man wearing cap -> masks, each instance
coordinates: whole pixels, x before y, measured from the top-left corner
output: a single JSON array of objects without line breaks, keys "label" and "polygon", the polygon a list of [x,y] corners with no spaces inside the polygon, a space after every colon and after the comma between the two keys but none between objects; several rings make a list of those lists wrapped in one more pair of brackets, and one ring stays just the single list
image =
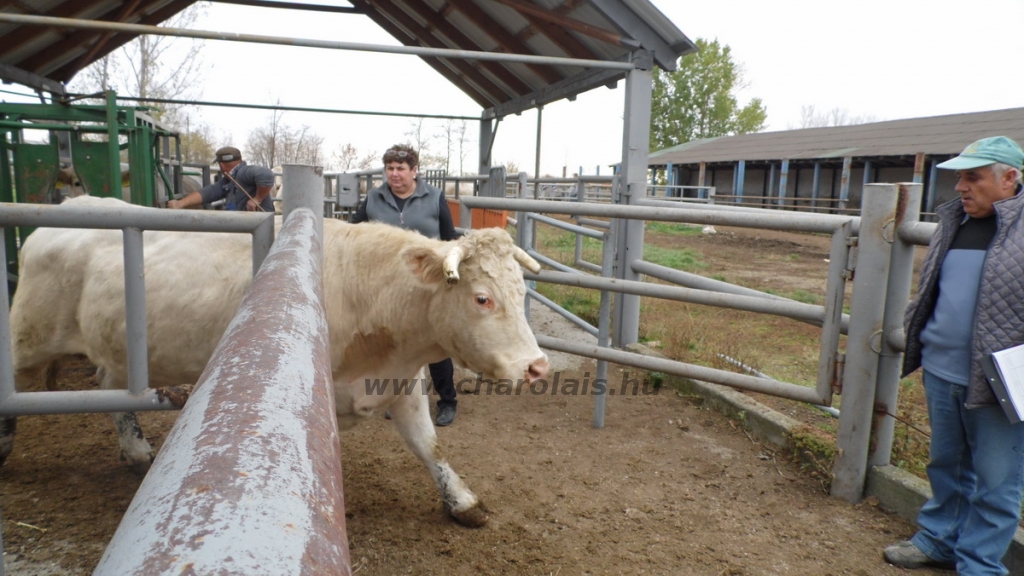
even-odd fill
[{"label": "man wearing cap", "polygon": [[1019,522],[1024,476],[1024,424],[1010,424],[985,377],[981,362],[984,355],[1024,343],[1024,195],[1020,194],[1024,152],[1014,140],[1001,136],[982,139],[966,147],[960,155],[937,166],[956,171],[958,198],[937,208],[938,226],[932,237],[922,267],[917,294],[906,310],[904,376],[921,366],[932,433],[927,471],[933,494],[918,513],[919,531],[909,540],[885,548],[885,561],[906,568],[933,567],[955,569],[962,575],[1004,575],[1008,573],[1001,561],[1011,542]]},{"label": "man wearing cap", "polygon": [[260,166],[250,165],[243,161],[240,151],[233,147],[223,147],[216,151],[214,162],[219,164],[222,178],[199,191],[191,193],[179,200],[168,200],[167,207],[173,209],[184,208],[225,199],[225,209],[239,211],[274,212],[273,201],[269,194],[274,184],[274,174],[270,169]]}]

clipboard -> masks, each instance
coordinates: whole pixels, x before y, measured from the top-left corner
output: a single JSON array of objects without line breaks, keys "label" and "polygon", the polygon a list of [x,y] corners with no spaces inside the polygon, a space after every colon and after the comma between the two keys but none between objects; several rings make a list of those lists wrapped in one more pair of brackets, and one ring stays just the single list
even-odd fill
[{"label": "clipboard", "polygon": [[981,362],[985,375],[999,403],[1011,424],[1015,424],[1024,421],[1024,363],[1024,345],[992,353],[983,355]]}]

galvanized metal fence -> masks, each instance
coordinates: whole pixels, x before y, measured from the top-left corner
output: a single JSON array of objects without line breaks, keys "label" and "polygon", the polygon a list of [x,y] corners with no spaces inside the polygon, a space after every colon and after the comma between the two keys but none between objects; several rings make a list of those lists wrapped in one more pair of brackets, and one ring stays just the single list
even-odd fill
[{"label": "galvanized metal fence", "polygon": [[[892,435],[892,419],[877,412],[883,408],[895,414],[902,313],[908,301],[914,243],[927,243],[930,226],[917,223],[921,184],[873,184],[866,186],[861,217],[793,212],[714,205],[682,205],[662,200],[638,199],[631,205],[475,197],[461,200],[466,207],[517,210],[517,242],[536,259],[557,271],[525,275],[530,280],[601,290],[599,326],[593,327],[532,290],[529,296],[555,309],[569,320],[599,339],[595,347],[542,336],[537,337],[542,347],[598,359],[598,379],[607,373],[603,362],[613,362],[830,407],[833,394],[844,394],[837,439],[838,455],[833,470],[833,494],[854,502],[862,498],[868,465],[888,464]],[[811,388],[768,378],[649,357],[621,350],[628,343],[610,334],[610,294],[660,298],[776,315],[823,327],[815,388]],[[801,303],[667,268],[642,260],[642,245],[629,244],[632,261],[615,252],[617,221],[628,219],[824,233],[832,236],[825,302],[822,306]],[[536,251],[534,230],[538,222],[577,234],[576,267],[567,267]],[[603,241],[601,266],[582,260],[580,247],[583,236]],[[679,286],[666,286],[624,279],[627,267],[633,274],[645,274]],[[594,425],[600,428],[604,422],[605,397],[600,395],[595,398]],[[842,313],[847,282],[853,282],[849,316]],[[576,217],[578,224],[570,224],[542,214],[562,214]],[[840,350],[840,335],[847,334],[845,350]]]}]

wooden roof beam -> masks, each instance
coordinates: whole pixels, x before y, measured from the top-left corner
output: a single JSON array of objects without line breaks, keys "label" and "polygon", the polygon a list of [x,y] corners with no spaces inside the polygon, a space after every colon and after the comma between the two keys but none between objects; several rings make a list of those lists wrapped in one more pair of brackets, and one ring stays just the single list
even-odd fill
[{"label": "wooden roof beam", "polygon": [[[410,7],[426,20],[432,23],[438,31],[458,46],[466,50],[483,51],[485,50],[473,41],[447,20],[444,13],[434,12],[427,4],[412,3]],[[470,65],[481,67],[505,84],[517,95],[523,95],[532,91],[531,87],[499,63],[491,61],[471,61]]]},{"label": "wooden roof beam", "polygon": [[[22,46],[44,35],[54,31],[53,27],[29,26],[22,26],[3,36],[4,40],[0,45],[0,57],[12,53]],[[13,3],[27,13],[45,16],[71,18],[76,17],[89,7],[77,2],[65,2],[57,6],[50,12],[46,13],[33,9],[25,9],[20,2]]]},{"label": "wooden roof beam", "polygon": [[[51,58],[47,54],[63,55],[75,49],[88,44],[96,37],[102,35],[102,31],[82,29],[65,40],[47,48],[45,52],[41,52],[36,58],[30,60],[38,70],[57,58]],[[136,23],[146,25],[156,25],[168,19],[194,3],[194,0],[177,0],[166,5],[162,8],[139,18]],[[125,33],[117,33],[106,42],[103,47],[97,50],[91,63],[105,56],[111,52],[134,39],[139,34]],[[67,82],[82,69],[77,59],[61,65],[53,71],[44,75],[63,82]],[[95,20],[105,20],[109,21],[116,17],[113,10]]]},{"label": "wooden roof beam", "polygon": [[[507,30],[498,22],[481,9],[471,0],[447,0],[449,4],[453,6],[484,32],[497,42],[501,49],[509,53],[532,54],[533,52],[525,43]],[[549,84],[563,80],[565,76],[554,67],[530,64],[526,65],[542,79]]]},{"label": "wooden roof beam", "polygon": [[[448,45],[434,35],[432,30],[416,22],[414,18],[404,11],[391,0],[375,0],[374,9],[381,13],[383,17],[388,17],[420,41],[419,44],[427,47],[451,49]],[[468,60],[454,58],[452,59],[441,59],[446,65],[464,75],[467,79],[475,84],[483,91],[490,95],[489,101],[494,102],[503,101],[511,95],[508,90],[499,86],[473,66]]]},{"label": "wooden roof beam", "polygon": [[[561,31],[560,36],[569,36],[565,30],[571,30],[606,43],[632,50],[639,47],[639,43],[618,33],[606,30],[557,13],[560,9],[555,11],[543,9],[521,0],[493,0],[512,8],[536,25],[561,46],[557,37],[552,35],[552,31]],[[592,52],[584,46],[576,42],[585,52],[578,54],[564,46],[567,53],[579,58],[595,58]]]},{"label": "wooden roof beam", "polygon": [[[81,69],[89,65],[93,60],[94,55],[105,46],[116,33],[112,31],[107,32],[93,44],[89,51],[77,60],[74,64],[76,68]],[[141,0],[133,0],[127,5],[126,5],[117,18],[116,22],[126,22],[135,12]]]}]

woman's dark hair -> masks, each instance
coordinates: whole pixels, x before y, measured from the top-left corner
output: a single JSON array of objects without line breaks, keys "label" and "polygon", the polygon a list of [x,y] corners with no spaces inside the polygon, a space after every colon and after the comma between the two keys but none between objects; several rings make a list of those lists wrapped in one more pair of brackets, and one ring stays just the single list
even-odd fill
[{"label": "woman's dark hair", "polygon": [[385,152],[383,156],[383,161],[385,165],[391,162],[407,163],[411,169],[418,167],[418,154],[410,145],[400,144],[392,147]]}]

